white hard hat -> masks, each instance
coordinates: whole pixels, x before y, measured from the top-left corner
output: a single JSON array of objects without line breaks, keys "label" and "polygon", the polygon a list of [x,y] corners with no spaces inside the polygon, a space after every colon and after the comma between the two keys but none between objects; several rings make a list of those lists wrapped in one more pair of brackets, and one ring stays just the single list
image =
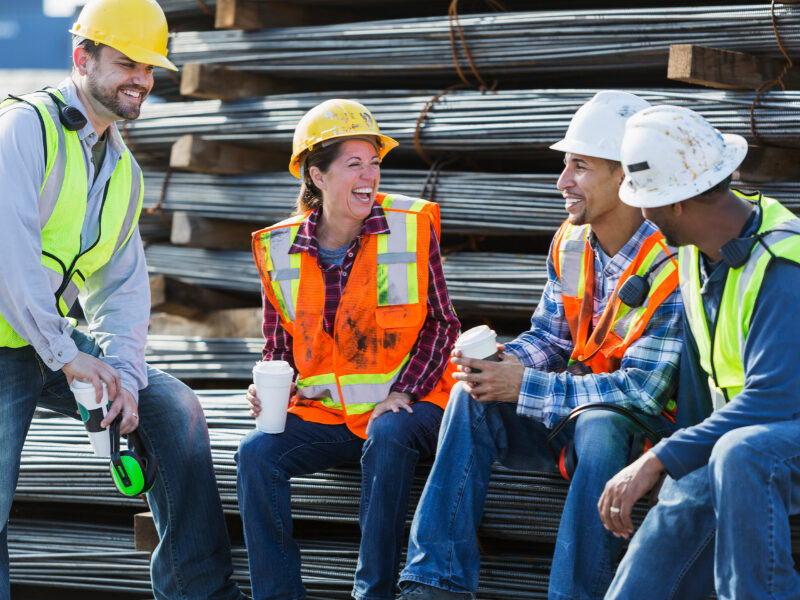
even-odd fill
[{"label": "white hard hat", "polygon": [[647,208],[664,206],[685,200],[707,191],[733,173],[743,160],[747,152],[747,141],[739,135],[721,133],[699,114],[686,108],[666,105],[659,105],[640,112],[628,121],[622,146],[622,163],[626,176],[619,193],[621,200],[630,206]]},{"label": "white hard hat", "polygon": [[627,119],[637,112],[651,106],[648,102],[637,96],[626,92],[614,91],[600,91],[579,109],[573,117],[564,138],[552,145],[550,149],[593,157],[619,161],[621,144]]}]

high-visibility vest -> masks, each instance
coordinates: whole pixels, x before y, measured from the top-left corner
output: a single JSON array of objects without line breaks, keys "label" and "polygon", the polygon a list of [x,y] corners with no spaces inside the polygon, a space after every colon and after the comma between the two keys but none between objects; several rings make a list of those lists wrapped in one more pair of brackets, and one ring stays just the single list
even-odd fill
[{"label": "high-visibility vest", "polygon": [[745,379],[743,352],[754,308],[767,267],[774,257],[800,263],[800,219],[775,200],[758,194],[746,195],[734,189],[736,196],[761,206],[762,221],[757,233],[763,236],[763,243],[755,243],[746,263],[738,268],[729,268],[715,322],[709,328],[702,300],[700,278],[700,255],[696,245],[681,247],[679,253],[680,284],[685,314],[698,349],[701,367],[709,376],[709,385],[715,410],[721,407],[742,391]]},{"label": "high-visibility vest", "polygon": [[[594,301],[594,253],[589,240],[590,229],[588,225],[577,226],[565,221],[556,234],[551,255],[557,276],[561,284],[562,301],[574,347],[569,361],[584,363],[593,373],[612,372],[617,370],[628,347],[641,336],[654,312],[678,285],[677,261],[668,257],[672,252],[658,231],[651,234],[643,241],[636,256],[620,277],[618,283],[596,325],[592,328]],[[618,297],[618,290],[631,275],[643,276],[649,268],[659,261],[663,261],[650,276],[650,290],[641,307],[628,307]],[[664,413],[669,417],[675,413],[675,400],[670,400]]]},{"label": "high-visibility vest", "polygon": [[[36,92],[16,99],[10,99],[0,104],[0,116],[11,103],[23,101],[34,107],[42,128],[45,159],[45,177],[40,189],[39,206],[42,242],[42,264],[51,284],[56,309],[61,316],[66,316],[75,301],[87,278],[108,262],[114,254],[123,247],[134,231],[141,209],[143,194],[143,179],[141,170],[126,147],[106,187],[99,217],[98,237],[85,251],[81,251],[81,233],[88,203],[88,183],[84,155],[78,133],[67,129],[61,125],[56,104],[46,92]],[[17,348],[29,344],[17,333],[0,314],[0,346]],[[49,88],[49,92],[64,101],[63,97],[57,89]]]},{"label": "high-visibility vest", "polygon": [[[428,261],[431,227],[439,234],[439,213],[437,204],[402,196],[378,194],[377,200],[383,208],[391,233],[364,236],[337,309],[332,335],[323,329],[325,290],[323,276],[316,259],[307,252],[290,254],[289,250],[306,215],[298,215],[253,234],[253,251],[267,298],[279,314],[281,324],[292,337],[293,357],[298,373],[297,388],[303,399],[293,398],[289,411],[308,421],[332,424],[345,423],[354,434],[366,439],[366,427],[373,408],[387,397],[400,372],[408,362],[427,315]],[[447,373],[431,393],[421,399],[445,407],[453,381]]]}]

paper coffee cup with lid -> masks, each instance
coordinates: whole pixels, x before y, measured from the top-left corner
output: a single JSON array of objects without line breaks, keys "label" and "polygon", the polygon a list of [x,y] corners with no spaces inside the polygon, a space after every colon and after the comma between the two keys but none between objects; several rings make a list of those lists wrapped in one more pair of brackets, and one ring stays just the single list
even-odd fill
[{"label": "paper coffee cup with lid", "polygon": [[499,362],[500,358],[497,349],[497,337],[495,331],[485,325],[481,325],[472,328],[461,334],[455,343],[455,349],[460,350],[463,357]]},{"label": "paper coffee cup with lid", "polygon": [[256,420],[256,428],[265,433],[280,433],[284,431],[292,383],[295,375],[294,370],[287,361],[260,361],[253,367],[253,380],[256,387],[256,393],[261,403],[261,411]]},{"label": "paper coffee cup with lid", "polygon": [[102,457],[110,457],[110,436],[107,428],[103,428],[100,424],[107,414],[109,405],[106,384],[102,383],[103,391],[103,398],[99,405],[96,400],[96,391],[93,383],[75,378],[71,383],[70,388],[77,402],[80,415],[88,434],[95,456]]}]

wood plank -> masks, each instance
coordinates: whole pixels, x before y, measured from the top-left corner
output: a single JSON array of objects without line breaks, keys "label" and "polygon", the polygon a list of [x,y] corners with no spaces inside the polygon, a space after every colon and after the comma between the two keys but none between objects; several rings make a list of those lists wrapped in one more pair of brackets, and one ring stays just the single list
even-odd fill
[{"label": "wood plank", "polygon": [[153,552],[160,541],[156,527],[153,520],[152,512],[139,513],[134,515],[134,540],[135,550],[140,551]]},{"label": "wood plank", "polygon": [[208,288],[163,275],[151,275],[150,279],[151,295],[151,310],[179,315],[188,318],[197,318],[217,310],[234,308],[251,307],[258,301],[225,291]]},{"label": "wood plank", "polygon": [[[753,90],[763,82],[777,77],[783,69],[784,61],[780,59],[764,58],[744,53],[690,44],[674,44],[669,47],[668,79],[720,89],[736,89]],[[784,81],[788,89],[800,89],[800,69],[793,67],[785,76]]]},{"label": "wood plank", "polygon": [[772,181],[795,181],[800,179],[800,149],[793,149],[757,146],[751,145],[748,150],[748,154],[738,170],[737,179],[750,183],[760,183]]},{"label": "wood plank", "polygon": [[259,73],[245,71],[231,67],[194,62],[185,64],[182,68],[181,75],[180,93],[185,96],[196,98],[210,99],[231,100],[274,94],[292,93],[306,90],[301,82],[294,82],[273,77]]},{"label": "wood plank", "polygon": [[263,336],[262,329],[263,313],[262,308],[236,308],[214,311],[197,315],[193,318],[180,315],[161,312],[152,313],[150,321],[150,333],[160,335],[200,336],[210,338],[257,338]]},{"label": "wood plank", "polygon": [[170,162],[170,167],[196,172],[215,174],[242,174],[284,169],[288,163],[289,154],[282,151],[244,146],[223,142],[208,140],[192,135],[185,135],[175,141],[171,149]]},{"label": "wood plank", "polygon": [[224,250],[251,250],[251,233],[258,228],[255,224],[245,221],[234,221],[201,217],[185,212],[173,212],[171,235],[170,240],[172,244]]},{"label": "wood plank", "polygon": [[302,6],[287,2],[269,2],[250,0],[218,0],[215,18],[215,28],[220,29],[233,29],[254,30],[271,27],[294,27],[349,22],[358,20],[358,14],[347,10]]}]

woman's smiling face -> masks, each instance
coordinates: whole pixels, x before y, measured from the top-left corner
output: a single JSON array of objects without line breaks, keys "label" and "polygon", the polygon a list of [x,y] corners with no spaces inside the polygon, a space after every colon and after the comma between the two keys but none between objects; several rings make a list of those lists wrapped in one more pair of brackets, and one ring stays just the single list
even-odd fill
[{"label": "woman's smiling face", "polygon": [[380,160],[374,144],[361,139],[350,139],[340,143],[338,155],[324,173],[318,167],[311,167],[308,172],[315,185],[321,190],[323,199],[323,210],[329,218],[353,220],[361,222],[370,214],[380,179]]}]

